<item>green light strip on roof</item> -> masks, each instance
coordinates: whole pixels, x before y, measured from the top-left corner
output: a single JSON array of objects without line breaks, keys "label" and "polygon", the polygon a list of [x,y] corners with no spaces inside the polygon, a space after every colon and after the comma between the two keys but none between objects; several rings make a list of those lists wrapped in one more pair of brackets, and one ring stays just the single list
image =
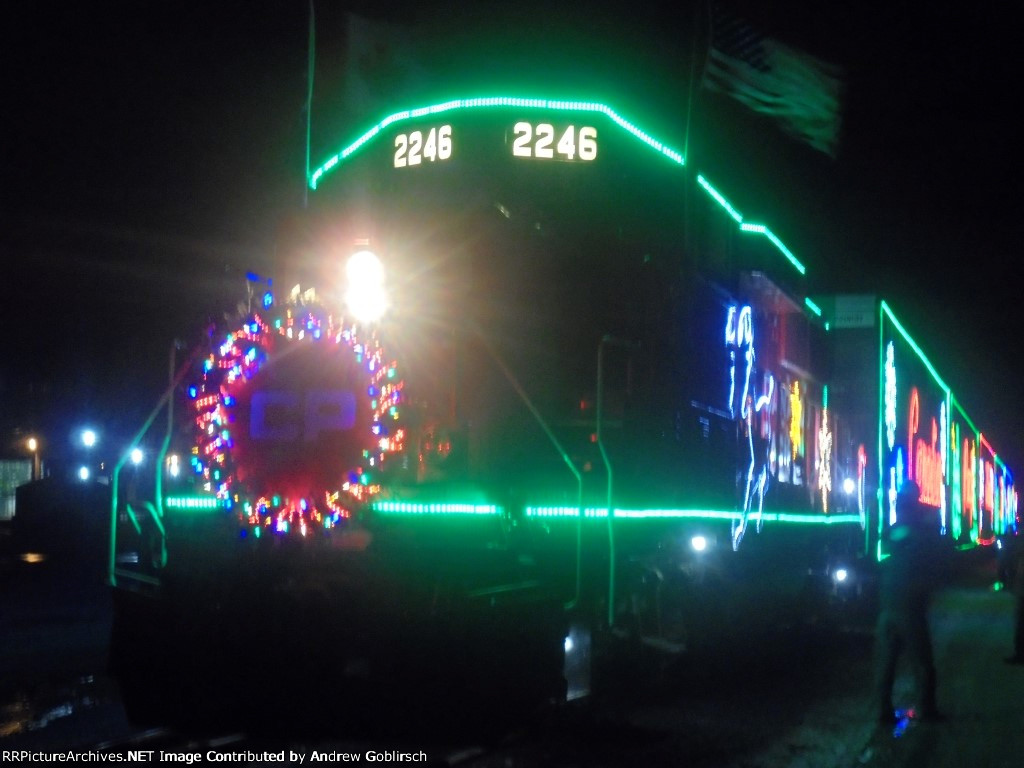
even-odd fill
[{"label": "green light strip on roof", "polygon": [[452,100],[425,107],[397,112],[383,119],[349,145],[330,158],[311,174],[307,184],[315,191],[321,178],[375,137],[385,128],[397,122],[455,110],[499,107],[539,109],[599,113],[604,115],[637,139],[679,165],[685,165],[685,159],[682,154],[654,138],[630,122],[606,105],[594,102],[503,97],[480,98]]},{"label": "green light strip on roof", "polygon": [[703,175],[697,174],[697,181],[708,193],[738,224],[742,224],[743,218],[741,214],[711,185]]},{"label": "green light strip on roof", "polygon": [[[624,118],[605,104],[594,102],[503,97],[488,97],[471,99],[456,99],[425,107],[393,113],[379,122],[346,147],[326,161],[310,175],[308,182],[310,189],[317,190],[320,179],[374,138],[385,128],[397,122],[455,110],[483,108],[522,108],[601,113],[637,139],[679,165],[685,165],[685,159],[682,154],[659,141]],[[806,268],[774,233],[767,226],[760,224],[744,224],[741,216],[710,184],[702,175],[698,175],[698,182],[729,214],[740,226],[740,231],[764,235],[787,259],[801,275],[806,274]]]},{"label": "green light strip on roof", "polygon": [[[743,513],[733,510],[689,509],[624,509],[616,508],[613,512],[614,519],[693,519],[731,521],[740,519]],[[766,512],[760,516],[763,521],[821,525],[861,523],[860,514],[827,515],[810,513]],[[576,507],[555,507],[526,507],[526,516],[534,518],[553,518],[576,519],[579,511]],[[583,509],[585,519],[607,519],[607,510],[603,508],[591,508]],[[759,515],[750,514],[748,519],[756,519]]]},{"label": "green light strip on roof", "polygon": [[744,232],[764,234],[790,262],[802,276],[806,274],[806,268],[784,244],[766,225],[756,224],[741,223],[740,230]]},{"label": "green light strip on roof", "polygon": [[819,317],[822,315],[822,311],[819,306],[808,297],[805,297],[804,302],[805,304],[813,313]]},{"label": "green light strip on roof", "polygon": [[950,389],[941,378],[924,353],[895,316],[886,301],[881,300],[881,312],[888,316],[896,328],[920,359],[941,389],[947,397],[950,395]]},{"label": "green light strip on roof", "polygon": [[[761,234],[768,238],[796,269],[802,275],[806,275],[806,268],[770,229],[764,225],[744,223],[743,217],[729,202],[702,174],[697,174],[697,183],[724,209],[731,218],[739,224],[740,231],[748,233]],[[819,309],[817,313],[820,317],[821,313]]]},{"label": "green light strip on roof", "polygon": [[974,433],[976,440],[980,433],[976,426],[965,411],[954,395],[951,400],[952,406],[959,412],[961,416]]},{"label": "green light strip on roof", "polygon": [[489,516],[497,516],[503,514],[503,510],[500,506],[485,504],[453,503],[426,503],[392,502],[381,501],[373,503],[372,508],[377,513],[388,515],[413,515],[464,516],[468,515]]}]

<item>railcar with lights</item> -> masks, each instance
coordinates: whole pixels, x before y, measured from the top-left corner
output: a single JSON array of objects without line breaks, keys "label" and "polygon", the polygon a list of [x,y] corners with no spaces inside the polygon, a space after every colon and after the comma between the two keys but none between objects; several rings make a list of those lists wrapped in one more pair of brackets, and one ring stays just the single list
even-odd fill
[{"label": "railcar with lights", "polygon": [[[648,649],[673,654],[753,637],[870,593],[872,566],[882,556],[899,483],[912,477],[949,544],[985,544],[1018,524],[1013,476],[887,303],[872,296],[808,296],[805,265],[763,221],[750,218],[683,155],[607,103],[497,96],[412,105],[355,134],[310,174],[311,209],[283,238],[285,296],[253,275],[247,315],[212,334],[198,365],[187,365],[166,399],[185,391],[190,448],[181,464],[192,492],[171,502],[158,474],[149,502],[136,501],[115,483],[110,570],[124,616],[142,615],[156,595],[166,609],[147,634],[121,620],[120,648],[149,649],[193,623],[189,648],[201,649],[211,622],[234,629],[231,646],[259,658],[282,655],[306,676],[330,669],[341,698],[359,699],[384,670],[429,692],[456,687],[468,699],[493,683],[499,698],[560,699],[586,690],[590,649]],[[135,669],[160,663],[136,650]],[[276,634],[250,615],[273,615]],[[170,425],[165,447],[183,440]],[[204,621],[190,621],[198,597]]]}]

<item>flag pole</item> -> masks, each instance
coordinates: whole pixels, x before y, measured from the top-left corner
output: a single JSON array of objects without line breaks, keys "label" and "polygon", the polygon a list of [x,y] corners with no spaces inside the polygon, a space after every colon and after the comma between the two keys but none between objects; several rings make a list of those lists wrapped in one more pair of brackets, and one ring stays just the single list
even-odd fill
[{"label": "flag pole", "polygon": [[308,58],[306,112],[306,136],[303,208],[308,207],[308,197],[310,173],[311,127],[315,50],[315,21],[314,0],[309,0]]}]

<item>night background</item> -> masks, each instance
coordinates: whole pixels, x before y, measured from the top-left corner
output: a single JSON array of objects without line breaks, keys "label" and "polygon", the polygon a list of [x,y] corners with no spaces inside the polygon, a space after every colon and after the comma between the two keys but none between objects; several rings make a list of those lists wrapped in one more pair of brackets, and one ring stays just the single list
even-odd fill
[{"label": "night background", "polygon": [[[46,435],[45,456],[87,421],[127,437],[137,428],[165,385],[169,345],[176,338],[190,342],[242,297],[246,271],[273,273],[283,255],[276,253],[279,227],[304,206],[308,3],[102,3],[10,10],[0,46],[5,74],[4,195],[0,245],[5,291],[0,376],[0,425],[8,442],[34,431]],[[767,34],[843,68],[842,132],[834,159],[783,134],[775,125],[725,98],[694,87],[689,155],[745,214],[767,223],[808,267],[810,294],[872,292],[887,299],[965,407],[1013,469],[1022,466],[1024,417],[1017,403],[1019,312],[1013,231],[1021,217],[1021,190],[1011,143],[1014,60],[1008,11],[988,7],[899,5],[886,9],[794,1],[773,4],[735,3],[728,6]],[[569,8],[523,3],[499,12],[523,20],[523,34],[507,36],[527,61],[535,51],[583,64],[565,83],[612,79],[606,101],[641,125],[677,126],[685,119],[692,50],[701,64],[707,44],[707,7],[659,9],[606,2]],[[487,5],[466,9],[446,3],[317,3],[317,70],[313,117],[313,165],[373,119],[408,105],[386,98],[378,110],[347,122],[331,93],[345,10],[400,27],[409,21],[464,41],[496,18]],[[573,56],[572,32],[581,32],[581,56]],[[607,42],[605,58],[584,58]],[[556,89],[557,79],[546,78],[536,87]]]},{"label": "night background", "polygon": [[[1007,670],[1014,606],[1003,565],[1010,529],[983,530],[983,501],[968,510],[977,528],[954,526],[924,570],[947,568],[930,613],[944,726],[919,723],[910,663],[881,703],[874,686],[881,563],[894,563],[895,479],[888,527],[863,510],[866,470],[826,489],[846,404],[866,401],[874,434],[877,348],[863,371],[796,373],[801,357],[778,357],[793,371],[782,459],[790,474],[767,504],[754,453],[768,457],[753,414],[770,401],[775,379],[754,378],[749,304],[773,302],[776,334],[850,340],[847,368],[880,332],[856,328],[826,336],[799,300],[865,293],[884,298],[1009,469],[1024,471],[1020,294],[1015,235],[1024,202],[1016,160],[1017,43],[1011,11],[991,6],[691,0],[674,5],[607,0],[579,4],[527,0],[98,2],[8,8],[0,35],[3,96],[0,222],[0,464],[27,472],[28,436],[38,437],[47,480],[19,485],[17,514],[0,527],[0,741],[15,748],[235,750],[345,738],[354,752],[398,742],[431,751],[432,765],[816,766],[1010,764],[1024,746],[1019,669]],[[362,463],[344,485],[359,504],[345,509],[306,507],[289,533],[299,489],[226,516],[167,493],[167,522],[141,494],[149,467],[109,473],[167,386],[169,364],[238,312],[251,274],[274,279],[278,296],[309,275],[342,270],[353,240],[316,250],[351,223],[336,202],[373,200],[397,247],[387,253],[411,299],[393,319],[398,364],[380,361],[365,338],[350,330],[332,363],[301,355],[237,398],[247,416],[235,425],[267,472],[318,459],[335,471],[329,443],[273,434],[272,400],[252,402],[301,369],[305,397],[347,375],[345,394],[366,388],[359,414],[406,463],[388,464],[410,497],[372,497]],[[508,95],[598,102],[686,157],[685,173],[624,131],[602,133],[600,174],[570,175],[546,160],[521,177],[508,147],[527,119],[504,131],[503,158],[476,147],[425,174],[383,174],[369,151],[312,193],[305,176],[389,114],[450,99]],[[779,122],[706,87],[726,14],[828,66],[839,90],[837,141],[823,149],[784,132]],[[612,468],[601,441],[602,423],[622,429],[615,516],[530,506],[530,482],[564,505],[577,499],[548,437],[588,497],[612,499]],[[674,199],[701,172],[750,223],[764,223],[807,268],[806,280],[787,297],[771,291],[801,281],[766,240],[742,236],[709,196]],[[218,481],[219,406],[202,405],[201,386],[231,378],[216,364],[193,395],[209,437],[193,467]],[[910,360],[909,423],[935,394],[922,365]],[[920,434],[915,479],[941,488],[938,454]],[[662,361],[636,390],[650,407],[627,410],[635,358]],[[620,356],[606,390],[626,403],[602,416],[603,352]],[[573,393],[558,425],[573,458],[541,422],[565,391]],[[84,454],[114,477],[62,483]],[[740,285],[714,274],[754,241]],[[737,547],[758,503],[769,514],[794,506]],[[797,481],[801,419],[820,428],[802,456],[811,482]],[[656,420],[685,394],[690,426]],[[376,420],[401,400],[403,419],[391,438]],[[307,410],[302,429],[348,412]],[[98,430],[99,448],[87,452],[78,441],[84,426]],[[737,410],[737,354],[747,351],[747,372]],[[648,436],[677,451],[649,461]],[[705,386],[717,396],[695,400],[678,382]],[[720,369],[690,365],[713,347]],[[707,259],[707,274],[688,274],[687,257]],[[657,346],[621,342],[662,336],[682,343]],[[522,346],[527,366],[504,365]],[[488,504],[461,503],[466,487]],[[536,410],[524,390],[549,398]]]}]

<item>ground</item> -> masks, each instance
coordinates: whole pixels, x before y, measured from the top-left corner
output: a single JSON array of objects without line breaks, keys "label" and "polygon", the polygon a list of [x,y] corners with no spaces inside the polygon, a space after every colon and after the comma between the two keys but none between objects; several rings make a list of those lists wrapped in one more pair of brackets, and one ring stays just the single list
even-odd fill
[{"label": "ground", "polygon": [[[686,766],[690,768],[852,768],[856,766],[1017,766],[1024,749],[1024,667],[1002,664],[1010,648],[1012,597],[992,589],[994,573],[988,560],[981,559],[973,576],[938,593],[932,611],[933,637],[939,674],[939,702],[948,719],[936,725],[909,720],[895,732],[875,726],[871,704],[872,636],[867,625],[836,632],[813,626],[779,638],[749,637],[733,648],[671,661],[652,653],[637,663],[619,667],[601,680],[601,694],[511,725],[507,733],[495,740],[474,739],[471,733],[459,742],[429,743],[424,738],[398,746],[426,750],[433,764],[496,768],[547,766]],[[379,740],[260,738],[268,729],[259,726],[252,734],[199,736],[160,730],[141,732],[126,720],[115,683],[105,674],[111,603],[97,570],[68,568],[52,562],[28,563],[9,553],[3,559],[0,595],[0,749],[174,749],[189,743],[219,748],[378,749],[393,745]],[[912,680],[908,670],[901,670],[896,690],[898,706],[912,706]]]}]

